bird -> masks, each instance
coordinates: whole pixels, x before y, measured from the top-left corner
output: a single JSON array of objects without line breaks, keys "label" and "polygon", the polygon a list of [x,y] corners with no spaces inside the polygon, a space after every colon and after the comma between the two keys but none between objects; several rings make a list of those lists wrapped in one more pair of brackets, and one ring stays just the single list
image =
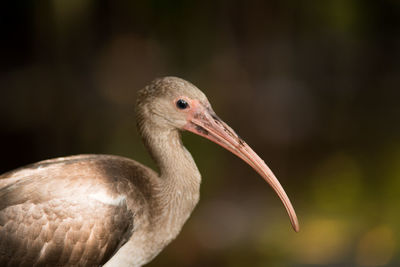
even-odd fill
[{"label": "bird", "polygon": [[170,76],[155,79],[137,93],[136,120],[138,131],[158,169],[154,170],[128,158],[113,155],[87,154],[56,158],[42,161],[5,173],[0,176],[0,266],[142,266],[149,262],[177,236],[198,202],[201,180],[201,176],[193,158],[181,141],[181,131],[189,131],[213,141],[239,157],[252,167],[258,174],[264,178],[277,194],[285,207],[295,232],[299,232],[299,223],[294,209],[286,193],[273,173],[264,162],[236,132],[219,118],[213,110],[205,94],[189,82],[180,78]]}]

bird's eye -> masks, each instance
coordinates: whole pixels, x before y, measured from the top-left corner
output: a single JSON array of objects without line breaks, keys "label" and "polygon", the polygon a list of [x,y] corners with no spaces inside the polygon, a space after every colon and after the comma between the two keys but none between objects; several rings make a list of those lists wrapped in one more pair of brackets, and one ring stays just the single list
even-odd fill
[{"label": "bird's eye", "polygon": [[188,108],[189,105],[188,104],[185,100],[181,99],[179,99],[176,103],[176,105],[178,108],[183,110],[184,109]]}]

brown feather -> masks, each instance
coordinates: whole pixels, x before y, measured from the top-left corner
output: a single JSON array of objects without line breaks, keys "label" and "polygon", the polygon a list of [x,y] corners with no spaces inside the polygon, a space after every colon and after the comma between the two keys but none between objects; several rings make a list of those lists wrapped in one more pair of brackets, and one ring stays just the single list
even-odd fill
[{"label": "brown feather", "polygon": [[[92,199],[88,195],[107,189],[111,196],[117,196],[123,194],[129,195],[133,199],[142,199],[143,195],[139,190],[127,191],[128,179],[140,179],[133,175],[150,171],[147,169],[136,171],[143,167],[133,161],[117,157],[99,155],[95,157],[89,155],[53,160],[54,166],[50,161],[42,162],[32,165],[27,169],[36,170],[40,167],[42,171],[33,171],[33,175],[24,177],[18,170],[2,176],[3,179],[18,177],[18,180],[8,184],[5,188],[0,189],[1,200],[4,208],[0,211],[0,262],[8,262],[12,259],[13,264],[28,262],[32,265],[42,263],[60,265],[66,265],[85,262],[86,265],[98,265],[104,263],[115,251],[120,245],[122,239],[125,243],[130,234],[133,227],[133,209],[128,209],[126,202],[116,206],[108,205]],[[114,172],[114,181],[108,181],[106,176],[101,174],[105,172]],[[115,164],[125,170],[118,174]],[[68,177],[64,177],[65,172],[59,171],[69,168]],[[39,175],[48,175],[49,171],[52,175],[51,179]],[[110,163],[110,168],[104,167],[104,162]],[[23,172],[30,173],[25,169],[19,169]],[[28,185],[32,188],[27,190]],[[94,172],[97,176],[93,177]]]}]

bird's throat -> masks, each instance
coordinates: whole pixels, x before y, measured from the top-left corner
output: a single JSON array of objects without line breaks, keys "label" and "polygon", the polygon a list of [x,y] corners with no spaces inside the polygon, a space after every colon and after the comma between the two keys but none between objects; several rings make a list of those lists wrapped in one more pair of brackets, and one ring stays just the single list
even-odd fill
[{"label": "bird's throat", "polygon": [[199,198],[200,185],[201,181],[201,176],[193,158],[186,148],[182,144],[180,133],[176,130],[166,130],[164,131],[157,131],[157,136],[144,132],[142,134],[147,148],[158,166],[159,172],[159,176],[157,180],[157,205],[159,209],[160,219],[164,221],[166,228],[175,228],[169,230],[173,233],[178,234],[181,228],[190,215],[197,203]]}]

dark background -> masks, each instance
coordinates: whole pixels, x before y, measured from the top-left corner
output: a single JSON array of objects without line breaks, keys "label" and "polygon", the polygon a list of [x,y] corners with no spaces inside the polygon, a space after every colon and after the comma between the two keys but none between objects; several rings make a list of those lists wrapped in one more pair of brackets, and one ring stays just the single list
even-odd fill
[{"label": "dark background", "polygon": [[127,156],[154,167],[135,130],[134,107],[136,92],[154,78],[167,75],[179,76],[192,82],[205,92],[217,113],[237,131],[259,154],[277,175],[296,208],[302,229],[298,235],[292,231],[284,208],[268,185],[251,169],[234,156],[206,140],[190,134],[184,134],[184,142],[195,158],[203,177],[200,203],[177,239],[162,252],[149,266],[396,266],[400,263],[400,131],[399,127],[400,41],[400,1],[298,1],[292,0],[270,1],[175,1],[153,0],[131,1],[78,0],[26,1],[3,1],[0,7],[0,120],[1,172],[43,159],[80,153],[107,153]]}]

